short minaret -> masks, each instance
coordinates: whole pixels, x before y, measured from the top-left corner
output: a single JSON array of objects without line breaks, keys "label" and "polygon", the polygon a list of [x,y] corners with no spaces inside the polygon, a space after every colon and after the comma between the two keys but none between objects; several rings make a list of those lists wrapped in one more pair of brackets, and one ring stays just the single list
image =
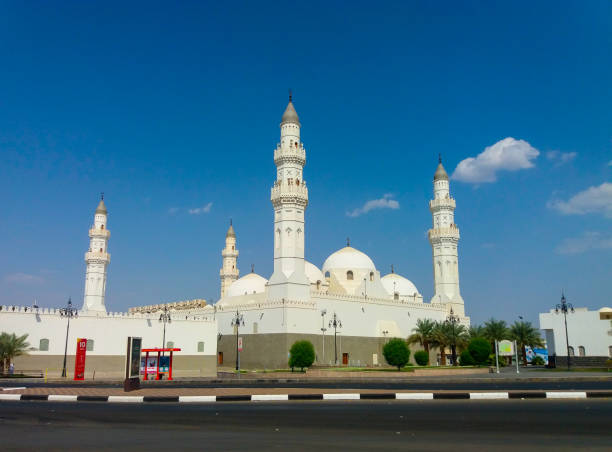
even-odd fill
[{"label": "short minaret", "polygon": [[110,235],[110,231],[106,228],[107,224],[107,211],[102,193],[101,199],[94,215],[94,223],[92,227],[89,231],[90,243],[89,251],[85,253],[86,274],[83,311],[97,311],[106,312],[105,303],[105,290],[107,274],[107,267],[110,261],[110,255],[107,251],[108,242]]},{"label": "short minaret", "polygon": [[237,260],[239,253],[236,247],[236,235],[231,220],[230,221],[230,225],[225,237],[225,247],[222,251],[223,264],[220,270],[221,288],[220,297],[223,298],[227,290],[232,283],[238,279],[239,273],[237,266]]},{"label": "short minaret", "polygon": [[268,282],[268,297],[272,300],[288,299],[295,300],[306,300],[310,298],[310,283],[305,272],[304,247],[305,224],[304,220],[306,208],[308,204],[308,191],[303,176],[303,168],[306,161],[305,150],[300,138],[300,122],[290,94],[288,103],[280,124],[281,132],[280,142],[274,152],[274,161],[277,168],[277,178],[271,190],[271,199],[274,210],[274,271]]},{"label": "short minaret", "polygon": [[433,218],[433,228],[428,231],[428,237],[432,247],[434,272],[434,294],[431,303],[441,303],[447,305],[448,309],[452,308],[455,314],[465,316],[464,303],[460,293],[458,266],[458,241],[460,237],[459,229],[454,221],[454,211],[456,207],[456,201],[450,197],[449,178],[444,168],[440,157],[438,166],[434,176],[434,198],[430,203],[430,208]]}]

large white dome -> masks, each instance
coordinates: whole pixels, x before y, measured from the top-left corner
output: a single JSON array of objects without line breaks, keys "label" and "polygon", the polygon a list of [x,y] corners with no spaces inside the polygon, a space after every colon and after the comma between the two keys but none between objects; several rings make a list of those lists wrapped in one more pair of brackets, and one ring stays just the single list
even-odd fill
[{"label": "large white dome", "polygon": [[311,284],[315,284],[318,282],[324,283],[325,279],[323,273],[313,264],[305,260],[305,272]]},{"label": "large white dome", "polygon": [[374,263],[367,255],[360,251],[349,246],[348,246],[335,252],[328,257],[323,265],[323,273],[335,269],[362,269],[370,271],[375,271],[376,269]]},{"label": "large white dome", "polygon": [[397,292],[401,297],[412,296],[419,293],[416,287],[411,281],[404,277],[395,273],[390,273],[381,278],[381,281],[385,290],[391,295]]},{"label": "large white dome", "polygon": [[240,278],[230,285],[225,296],[238,296],[247,294],[260,293],[264,293],[267,280],[259,275],[254,273],[250,273]]}]

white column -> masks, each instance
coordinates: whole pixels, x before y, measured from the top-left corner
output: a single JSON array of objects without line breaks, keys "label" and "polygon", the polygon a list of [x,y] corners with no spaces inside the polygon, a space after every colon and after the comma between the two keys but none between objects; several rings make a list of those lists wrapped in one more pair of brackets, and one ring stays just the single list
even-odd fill
[{"label": "white column", "polygon": [[107,250],[110,231],[106,228],[107,222],[107,211],[102,197],[94,216],[94,223],[89,231],[90,243],[89,249],[85,254],[86,272],[83,311],[97,311],[106,312],[105,303],[105,290],[107,274],[107,267],[110,261],[110,255]]},{"label": "white column", "polygon": [[237,260],[239,253],[236,247],[236,236],[231,221],[230,226],[226,234],[225,247],[222,251],[223,264],[220,270],[221,288],[220,296],[223,298],[227,290],[232,283],[238,279],[239,273],[237,266]]}]

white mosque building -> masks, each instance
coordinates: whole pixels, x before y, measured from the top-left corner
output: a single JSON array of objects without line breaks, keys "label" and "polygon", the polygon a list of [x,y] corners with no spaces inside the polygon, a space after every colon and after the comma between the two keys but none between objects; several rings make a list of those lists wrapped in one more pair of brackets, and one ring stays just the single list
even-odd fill
[{"label": "white mosque building", "polygon": [[409,336],[418,319],[445,320],[452,309],[465,325],[469,325],[460,291],[458,267],[458,250],[459,230],[454,221],[455,200],[450,196],[449,178],[440,160],[434,176],[433,186],[434,198],[429,205],[433,218],[433,228],[427,232],[433,251],[434,295],[427,304],[418,289],[409,279],[393,272],[383,276],[369,256],[349,245],[329,255],[321,268],[305,260],[305,210],[309,204],[308,190],[304,174],[306,151],[300,137],[301,125],[291,97],[280,123],[280,142],[274,152],[274,162],[277,168],[277,176],[271,189],[271,200],[274,213],[274,270],[269,279],[253,272],[239,278],[237,240],[233,225],[228,228],[221,271],[221,297],[214,307],[206,306],[205,311],[213,309],[218,326],[218,365],[232,366],[236,358],[236,318],[240,319],[238,332],[242,340],[241,364],[245,367],[269,368],[286,366],[289,348],[297,339],[308,339],[315,345],[318,364],[378,365],[382,362],[382,347],[387,338]]}]

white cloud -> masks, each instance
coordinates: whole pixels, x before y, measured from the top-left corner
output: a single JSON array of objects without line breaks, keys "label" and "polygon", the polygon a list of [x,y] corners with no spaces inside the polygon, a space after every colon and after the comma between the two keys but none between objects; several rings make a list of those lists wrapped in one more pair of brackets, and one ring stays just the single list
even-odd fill
[{"label": "white cloud", "polygon": [[488,147],[476,157],[470,157],[463,160],[459,163],[453,173],[452,178],[461,181],[471,183],[482,183],[495,182],[497,179],[497,171],[514,171],[522,169],[526,169],[534,167],[533,160],[537,158],[540,152],[524,140],[517,140],[511,137],[508,137]]},{"label": "white cloud", "polygon": [[399,209],[400,206],[398,201],[391,199],[393,195],[391,194],[384,194],[382,198],[378,199],[372,200],[367,201],[362,207],[354,209],[353,211],[347,212],[347,216],[352,217],[356,217],[367,213],[372,210],[377,209],[381,209],[385,208],[392,209]]},{"label": "white cloud", "polygon": [[189,214],[195,215],[199,215],[203,213],[209,213],[211,210],[213,204],[214,203],[210,202],[202,207],[190,209],[188,210]]},{"label": "white cloud", "polygon": [[608,166],[612,166],[612,160],[608,162]]},{"label": "white cloud", "polygon": [[553,150],[555,151],[550,151],[546,153],[546,158],[551,161],[554,162],[554,166],[557,167],[569,162],[573,160],[577,157],[577,152],[561,152],[557,150]]},{"label": "white cloud", "polygon": [[168,214],[173,215],[175,215],[179,210],[179,208],[177,207],[172,207],[168,209]]},{"label": "white cloud", "polygon": [[17,273],[9,274],[4,277],[4,281],[8,283],[15,284],[39,284],[45,281],[44,279],[38,276],[30,274],[22,273]]},{"label": "white cloud", "polygon": [[612,236],[604,237],[600,232],[590,232],[588,231],[583,233],[583,235],[578,237],[564,239],[556,248],[556,252],[560,254],[577,254],[596,249],[612,249]]},{"label": "white cloud", "polygon": [[598,186],[594,186],[576,194],[566,201],[556,200],[549,201],[547,204],[548,207],[558,211],[563,214],[568,215],[581,215],[591,213],[601,213],[608,218],[612,218],[612,183],[605,182]]}]

